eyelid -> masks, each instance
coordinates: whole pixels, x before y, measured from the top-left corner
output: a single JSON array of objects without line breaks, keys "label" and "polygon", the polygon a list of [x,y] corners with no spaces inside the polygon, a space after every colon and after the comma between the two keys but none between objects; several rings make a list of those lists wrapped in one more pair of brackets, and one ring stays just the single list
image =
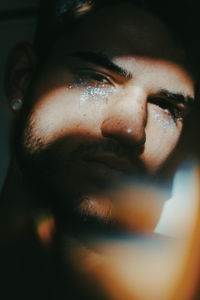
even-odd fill
[{"label": "eyelid", "polygon": [[[106,73],[102,71],[91,68],[87,68],[88,67],[84,68],[79,68],[77,71],[77,75],[80,76],[80,75],[85,73],[86,74],[90,75],[94,74],[102,76],[102,78],[105,78],[108,82],[109,83],[114,86],[115,86],[116,82],[116,80],[111,75]],[[92,78],[91,79],[92,81]]]},{"label": "eyelid", "polygon": [[165,97],[161,97],[161,99],[163,98],[164,100],[169,102],[172,105],[178,109],[181,110],[181,111],[184,115],[184,117],[189,113],[191,109],[190,110],[190,106],[186,103],[178,102],[174,99],[172,98],[173,99],[168,98],[166,99]]},{"label": "eyelid", "polygon": [[[174,99],[165,98],[164,96],[159,96],[153,96],[149,97],[148,102],[153,104],[157,105],[163,109],[161,104],[165,104],[166,106],[166,110],[167,108],[174,119],[175,120],[182,120],[185,118],[189,111],[189,108],[187,104],[181,103],[176,102]],[[168,108],[167,105],[171,106],[171,110],[169,106]],[[176,111],[177,109],[177,113]]]},{"label": "eyelid", "polygon": [[175,99],[166,97],[164,96],[157,95],[153,95],[148,98],[149,102],[153,101],[151,102],[155,101],[153,100],[157,101],[155,100],[160,101],[158,100],[166,101],[166,102],[174,104],[176,106],[182,105],[185,106],[188,104],[181,103],[176,101]]}]

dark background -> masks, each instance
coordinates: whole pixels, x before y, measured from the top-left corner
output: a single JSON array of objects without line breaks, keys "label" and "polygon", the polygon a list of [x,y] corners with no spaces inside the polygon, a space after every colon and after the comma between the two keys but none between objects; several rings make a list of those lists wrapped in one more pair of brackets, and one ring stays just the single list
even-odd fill
[{"label": "dark background", "polygon": [[1,189],[6,173],[9,162],[10,157],[9,136],[12,120],[12,114],[8,106],[4,92],[4,88],[3,85],[5,68],[7,57],[11,50],[14,46],[18,42],[22,40],[27,40],[31,41],[34,33],[36,20],[36,9],[38,0],[1,0],[0,3],[0,189]]}]

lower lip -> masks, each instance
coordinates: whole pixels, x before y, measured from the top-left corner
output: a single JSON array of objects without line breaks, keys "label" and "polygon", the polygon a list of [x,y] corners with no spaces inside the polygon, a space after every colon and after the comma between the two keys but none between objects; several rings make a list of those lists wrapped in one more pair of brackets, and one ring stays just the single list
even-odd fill
[{"label": "lower lip", "polygon": [[90,177],[95,180],[98,180],[104,182],[110,183],[118,181],[123,176],[123,172],[120,171],[116,169],[111,168],[105,164],[100,162],[92,161],[86,163],[86,171],[89,176]]}]

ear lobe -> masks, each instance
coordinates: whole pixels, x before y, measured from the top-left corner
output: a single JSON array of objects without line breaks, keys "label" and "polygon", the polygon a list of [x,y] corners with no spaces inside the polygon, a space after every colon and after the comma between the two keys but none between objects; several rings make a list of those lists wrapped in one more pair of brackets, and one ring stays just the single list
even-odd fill
[{"label": "ear lobe", "polygon": [[33,75],[35,69],[36,63],[36,57],[33,50],[32,46],[26,42],[22,42],[15,47],[10,54],[8,58],[6,69],[5,78],[5,89],[7,97],[10,103],[14,99],[21,99],[23,100]]}]

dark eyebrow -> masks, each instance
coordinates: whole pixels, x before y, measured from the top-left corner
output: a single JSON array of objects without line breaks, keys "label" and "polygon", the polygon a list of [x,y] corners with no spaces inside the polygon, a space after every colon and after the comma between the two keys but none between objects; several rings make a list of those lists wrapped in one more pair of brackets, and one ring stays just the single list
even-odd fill
[{"label": "dark eyebrow", "polygon": [[177,103],[184,104],[191,108],[193,107],[196,101],[195,100],[195,99],[189,96],[184,96],[183,94],[179,93],[173,93],[167,90],[163,89],[158,93],[159,95],[160,96],[166,98],[170,100],[173,100],[177,102]]},{"label": "dark eyebrow", "polygon": [[126,70],[120,67],[114,63],[112,61],[106,54],[98,52],[82,51],[84,52],[76,52],[72,54],[71,55],[79,58],[88,62],[93,63],[109,70],[128,80],[132,78],[132,74]]}]

